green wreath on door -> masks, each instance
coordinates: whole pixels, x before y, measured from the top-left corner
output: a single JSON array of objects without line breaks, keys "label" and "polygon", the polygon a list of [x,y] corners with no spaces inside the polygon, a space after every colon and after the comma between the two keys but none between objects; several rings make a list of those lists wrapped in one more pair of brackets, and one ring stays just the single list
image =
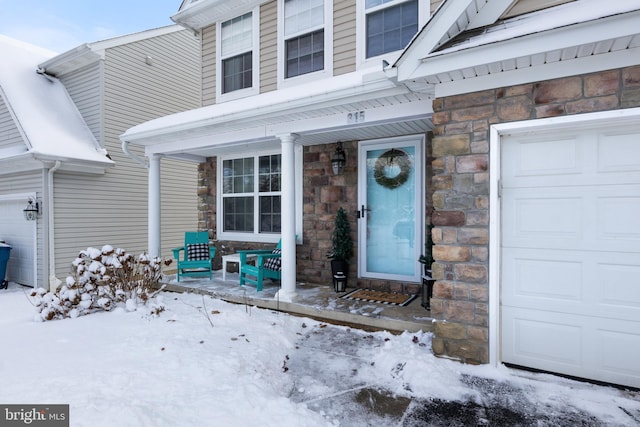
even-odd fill
[{"label": "green wreath on door", "polygon": [[[382,186],[389,189],[394,189],[399,187],[407,181],[411,171],[412,162],[410,156],[405,151],[394,148],[386,151],[378,157],[375,163],[373,174],[377,183]],[[398,174],[392,177],[387,176],[385,172],[385,168],[395,165],[399,166],[400,171]]]}]

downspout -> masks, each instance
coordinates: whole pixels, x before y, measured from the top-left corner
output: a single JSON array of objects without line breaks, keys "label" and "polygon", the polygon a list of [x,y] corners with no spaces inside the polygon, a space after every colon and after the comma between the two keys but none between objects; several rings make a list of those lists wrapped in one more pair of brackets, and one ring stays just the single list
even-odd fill
[{"label": "downspout", "polygon": [[149,167],[148,163],[143,159],[134,153],[130,152],[128,148],[129,141],[122,141],[121,148],[122,146],[122,151],[129,157],[144,167],[148,169]]},{"label": "downspout", "polygon": [[56,263],[55,262],[55,252],[54,229],[54,210],[53,175],[61,167],[61,163],[58,159],[53,167],[49,169],[48,174],[47,207],[49,211],[48,214],[48,235],[49,257],[49,290],[54,292],[62,282],[56,277],[55,270]]}]

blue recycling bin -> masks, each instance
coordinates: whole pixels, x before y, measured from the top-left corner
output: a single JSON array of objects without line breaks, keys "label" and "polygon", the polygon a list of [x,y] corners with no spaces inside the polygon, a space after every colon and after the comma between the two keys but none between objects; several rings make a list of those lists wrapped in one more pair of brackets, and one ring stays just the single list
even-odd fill
[{"label": "blue recycling bin", "polygon": [[4,244],[0,244],[0,289],[4,288],[6,289],[8,285],[7,281],[5,279],[7,264],[10,256],[10,252],[12,248],[11,246]]}]

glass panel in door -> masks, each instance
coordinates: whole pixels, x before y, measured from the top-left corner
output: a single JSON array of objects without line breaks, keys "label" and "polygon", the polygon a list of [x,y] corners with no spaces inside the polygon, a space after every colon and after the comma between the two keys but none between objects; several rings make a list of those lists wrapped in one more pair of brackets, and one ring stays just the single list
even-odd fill
[{"label": "glass panel in door", "polygon": [[404,138],[372,143],[362,143],[360,151],[359,204],[360,208],[359,231],[359,269],[361,277],[366,277],[407,281],[419,281],[421,276],[418,260],[422,246],[423,213],[422,204],[422,173],[421,162],[415,160],[421,158],[422,137],[414,137],[410,139]]}]

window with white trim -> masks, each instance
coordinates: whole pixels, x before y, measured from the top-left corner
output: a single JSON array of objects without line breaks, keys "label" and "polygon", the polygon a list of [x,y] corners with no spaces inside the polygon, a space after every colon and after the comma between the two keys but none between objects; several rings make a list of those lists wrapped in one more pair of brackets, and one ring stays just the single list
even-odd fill
[{"label": "window with white trim", "polygon": [[284,77],[289,78],[322,70],[325,66],[325,7],[324,0],[284,0]]},{"label": "window with white trim", "polygon": [[281,230],[281,154],[264,154],[256,156],[239,158],[222,158],[222,179],[221,225],[223,233],[262,234],[279,234]]},{"label": "window with white trim", "polygon": [[382,61],[394,63],[413,37],[427,21],[430,15],[429,2],[421,0],[356,0],[356,36],[357,68],[370,67],[379,67]]},{"label": "window with white trim", "polygon": [[258,71],[256,67],[258,56],[258,26],[259,22],[258,11],[255,10],[222,22],[218,23],[217,30],[217,94],[221,101],[235,99],[245,96],[256,94],[258,90]]},{"label": "window with white trim", "polygon": [[365,0],[366,30],[366,59],[391,52],[404,49],[418,31],[418,0]]}]

